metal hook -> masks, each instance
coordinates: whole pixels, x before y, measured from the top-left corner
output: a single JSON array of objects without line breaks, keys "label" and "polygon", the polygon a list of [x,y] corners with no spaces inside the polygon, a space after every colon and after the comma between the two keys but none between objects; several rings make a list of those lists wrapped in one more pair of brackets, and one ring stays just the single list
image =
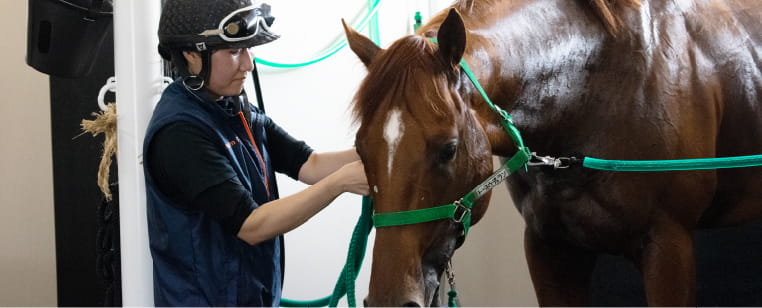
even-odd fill
[{"label": "metal hook", "polygon": [[114,92],[115,94],[116,88],[116,82],[115,77],[112,76],[107,79],[106,83],[100,90],[98,94],[97,100],[99,108],[103,111],[107,111],[109,109],[108,108],[104,102],[104,98],[107,91]]},{"label": "metal hook", "polygon": [[572,162],[572,158],[566,157],[557,157],[559,158],[548,156],[537,156],[536,152],[532,152],[530,161],[526,163],[529,166],[553,166],[554,169],[565,169],[570,167]]},{"label": "metal hook", "polygon": [[452,264],[452,260],[450,259],[447,264],[446,269],[445,269],[450,289],[455,289],[455,275],[454,270]]},{"label": "metal hook", "polygon": [[466,206],[462,204],[463,199],[462,198],[452,203],[456,206],[455,207],[453,214],[453,218],[452,218],[455,223],[461,223],[471,211],[471,209]]}]

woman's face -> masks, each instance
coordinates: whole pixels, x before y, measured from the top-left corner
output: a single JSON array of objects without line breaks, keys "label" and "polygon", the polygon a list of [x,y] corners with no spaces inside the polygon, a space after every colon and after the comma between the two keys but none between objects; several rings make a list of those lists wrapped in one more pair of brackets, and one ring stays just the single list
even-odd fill
[{"label": "woman's face", "polygon": [[[253,52],[252,48],[240,48],[236,49],[220,49],[213,52],[211,56],[211,71],[207,86],[207,88],[211,93],[221,96],[230,96],[239,95],[242,91],[244,87],[244,83],[248,74],[253,68]],[[189,71],[194,74],[200,72],[202,60],[199,53],[193,52],[191,53],[186,53]]]}]

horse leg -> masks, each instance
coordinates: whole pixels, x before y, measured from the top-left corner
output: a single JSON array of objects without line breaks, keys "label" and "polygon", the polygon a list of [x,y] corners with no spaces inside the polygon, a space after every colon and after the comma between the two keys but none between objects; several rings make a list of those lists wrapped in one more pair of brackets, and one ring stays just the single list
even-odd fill
[{"label": "horse leg", "polygon": [[695,306],[695,264],[692,231],[674,222],[668,221],[655,223],[643,248],[641,266],[647,302],[649,306]]},{"label": "horse leg", "polygon": [[587,306],[589,302],[589,284],[595,260],[595,255],[587,251],[558,242],[550,243],[532,234],[529,230],[525,230],[525,253],[539,306]]}]

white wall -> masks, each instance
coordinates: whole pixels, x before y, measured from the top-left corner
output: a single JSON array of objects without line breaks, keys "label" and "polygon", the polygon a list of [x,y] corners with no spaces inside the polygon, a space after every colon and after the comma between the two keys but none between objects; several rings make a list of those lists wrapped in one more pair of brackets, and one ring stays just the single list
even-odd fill
[{"label": "white wall", "polygon": [[0,104],[0,213],[0,293],[0,306],[55,306],[57,302],[55,256],[53,190],[49,86],[47,76],[27,66],[25,62],[26,47],[27,1],[0,1],[0,20],[2,24],[3,41],[0,56],[2,67],[0,78],[0,92],[5,97]]},{"label": "white wall", "polygon": [[[344,149],[352,146],[356,128],[351,126],[348,107],[359,83],[366,73],[364,66],[349,49],[345,48],[334,56],[317,64],[297,69],[277,69],[260,65],[266,111],[271,117],[293,135],[306,141],[319,152]],[[496,189],[491,208],[483,222],[474,228],[464,246],[456,252],[454,260],[458,290],[463,304],[470,306],[536,306],[523,253],[523,222],[511,202],[505,187],[501,186]],[[284,297],[292,299],[312,299],[329,295],[345,260],[349,239],[360,210],[360,197],[347,195],[341,197],[306,224],[286,235],[287,258]],[[367,0],[298,1],[270,0],[276,20],[272,30],[282,35],[281,39],[256,49],[257,57],[276,62],[299,62],[321,52],[325,48],[344,38],[340,18],[351,22],[367,5]],[[412,31],[412,16],[419,9],[426,20],[433,13],[449,5],[450,1],[435,0],[407,1],[383,0],[380,15],[381,47],[387,47],[396,39]],[[366,259],[357,284],[358,304],[367,294],[373,237],[372,233]],[[281,195],[287,195],[305,187],[286,177],[278,177]]]}]

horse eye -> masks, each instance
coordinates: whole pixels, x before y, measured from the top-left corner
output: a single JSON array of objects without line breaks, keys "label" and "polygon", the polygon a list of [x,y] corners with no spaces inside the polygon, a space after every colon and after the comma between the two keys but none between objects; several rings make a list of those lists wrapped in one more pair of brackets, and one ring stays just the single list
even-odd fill
[{"label": "horse eye", "polygon": [[454,158],[457,148],[457,143],[455,142],[451,142],[447,144],[440,150],[438,160],[438,162],[442,163],[446,163],[450,161]]}]

